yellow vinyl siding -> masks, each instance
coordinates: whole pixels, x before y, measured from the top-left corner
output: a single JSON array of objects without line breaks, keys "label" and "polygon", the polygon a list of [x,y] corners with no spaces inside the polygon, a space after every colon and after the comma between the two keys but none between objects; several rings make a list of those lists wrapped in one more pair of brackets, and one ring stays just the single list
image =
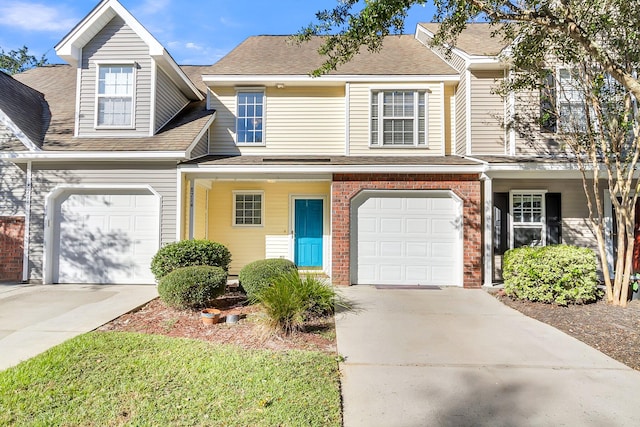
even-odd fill
[{"label": "yellow vinyl siding", "polygon": [[413,84],[393,84],[385,85],[384,89],[419,89],[428,88],[428,101],[427,105],[428,111],[427,124],[428,140],[428,148],[370,147],[370,95],[372,90],[383,89],[379,85],[369,84],[352,84],[350,90],[350,155],[435,155],[442,155],[444,146],[444,135],[442,127],[442,91],[440,82],[426,82]]},{"label": "yellow vinyl siding", "polygon": [[504,112],[505,104],[500,95],[491,93],[496,88],[503,76],[503,71],[473,71],[471,75],[471,132],[472,154],[491,154],[502,155],[506,153],[505,131],[501,125],[504,118]]},{"label": "yellow vinyl siding", "polygon": [[287,87],[280,89],[270,87],[266,88],[265,99],[264,146],[236,146],[234,141],[236,105],[236,89],[227,87],[212,87],[211,107],[217,111],[216,119],[211,128],[211,154],[276,155],[343,155],[345,151],[345,108],[344,87]]},{"label": "yellow vinyl siding", "polygon": [[[302,183],[290,182],[270,183],[263,181],[248,182],[214,181],[209,194],[209,239],[225,244],[232,253],[232,261],[230,267],[230,274],[237,275],[243,266],[253,261],[265,258],[267,252],[265,242],[268,236],[282,237],[289,236],[291,231],[290,200],[290,195],[311,196],[325,196],[329,199],[331,182],[306,182]],[[263,192],[264,213],[263,226],[233,226],[233,191],[250,191]],[[328,234],[328,218],[325,219],[325,234]],[[330,211],[325,205],[325,218]],[[203,213],[198,211],[198,216]]]},{"label": "yellow vinyl siding", "polygon": [[456,87],[453,85],[445,86],[444,96],[445,104],[444,109],[445,115],[444,119],[445,135],[445,145],[444,149],[446,155],[450,155],[453,153],[452,140],[452,136],[455,129],[455,124],[453,123],[453,119],[455,112],[455,93]]},{"label": "yellow vinyl siding", "polygon": [[199,185],[196,180],[194,198],[194,239],[207,239],[207,227],[206,218],[208,209],[207,202],[207,196],[208,190],[204,185]]}]

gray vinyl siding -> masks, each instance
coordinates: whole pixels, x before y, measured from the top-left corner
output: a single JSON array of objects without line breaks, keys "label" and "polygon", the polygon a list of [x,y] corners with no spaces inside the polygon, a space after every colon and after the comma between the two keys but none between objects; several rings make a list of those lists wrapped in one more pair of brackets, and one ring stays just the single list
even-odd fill
[{"label": "gray vinyl siding", "polygon": [[203,156],[209,154],[209,130],[206,131],[202,137],[194,147],[191,153],[191,158],[195,158]]},{"label": "gray vinyl siding", "polygon": [[24,168],[9,162],[0,161],[0,216],[20,216],[25,215],[25,194],[26,174]]},{"label": "gray vinyl siding", "polygon": [[[597,252],[597,241],[589,225],[589,213],[581,179],[535,179],[520,180],[494,179],[492,183],[494,192],[508,192],[514,190],[546,190],[550,193],[561,193],[562,237],[562,243],[590,248]],[[500,273],[501,257],[496,257],[495,262],[496,273]],[[606,188],[606,183],[602,181],[599,188]],[[604,192],[600,191],[601,200],[604,200]]]},{"label": "gray vinyl siding", "polygon": [[33,183],[30,236],[31,241],[29,259],[29,279],[37,281],[42,280],[43,268],[43,251],[45,211],[45,200],[48,194],[56,187],[62,185],[99,185],[103,187],[110,185],[135,186],[144,186],[148,185],[161,196],[160,245],[175,241],[176,231],[176,200],[177,192],[176,165],[171,163],[138,163],[86,163],[81,166],[69,163],[45,164],[33,165],[32,185]]},{"label": "gray vinyl siding", "polygon": [[[150,134],[151,112],[151,60],[148,47],[143,41],[120,17],[116,16],[82,49],[82,68],[80,88],[80,107],[78,136],[118,136],[133,135],[146,136]],[[97,69],[96,60],[106,64],[118,64],[136,62],[136,77],[134,91],[134,129],[95,129],[96,111]]]},{"label": "gray vinyl siding", "polygon": [[467,87],[466,80],[463,75],[457,87],[455,98],[455,125],[454,146],[455,154],[462,155],[466,154],[466,128],[467,124],[466,111],[466,104],[467,100],[466,87]]},{"label": "gray vinyl siding", "polygon": [[498,155],[505,154],[506,145],[505,136],[505,131],[502,125],[504,118],[505,103],[501,96],[492,92],[498,84],[498,80],[503,78],[503,71],[472,71],[471,76],[471,136],[471,154],[494,154]]},{"label": "gray vinyl siding", "polygon": [[155,131],[159,130],[174,116],[188,103],[188,99],[184,95],[164,71],[157,66],[156,87],[156,102],[155,125]]}]

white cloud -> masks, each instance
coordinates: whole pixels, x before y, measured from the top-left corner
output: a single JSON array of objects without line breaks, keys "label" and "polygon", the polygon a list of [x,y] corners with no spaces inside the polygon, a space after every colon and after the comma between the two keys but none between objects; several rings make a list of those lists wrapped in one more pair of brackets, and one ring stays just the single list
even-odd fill
[{"label": "white cloud", "polygon": [[25,1],[12,1],[0,5],[0,16],[2,16],[2,25],[33,31],[55,32],[60,31],[67,31],[74,27],[78,20],[78,18],[70,14],[69,10],[57,6],[53,7],[41,3]]},{"label": "white cloud", "polygon": [[191,42],[187,42],[184,47],[188,49],[199,50],[203,50],[203,47],[195,43]]}]

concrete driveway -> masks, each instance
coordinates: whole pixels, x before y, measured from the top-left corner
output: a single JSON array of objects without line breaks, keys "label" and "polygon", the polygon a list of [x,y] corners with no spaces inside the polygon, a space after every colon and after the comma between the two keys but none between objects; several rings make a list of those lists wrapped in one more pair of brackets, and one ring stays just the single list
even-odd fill
[{"label": "concrete driveway", "polygon": [[156,286],[150,285],[20,285],[0,284],[0,370],[13,366],[73,337],[92,330],[115,318],[144,304],[157,296]]},{"label": "concrete driveway", "polygon": [[407,290],[354,286],[343,290],[345,296],[357,304],[356,311],[336,315],[338,351],[345,359],[341,366],[345,427],[395,426],[637,426],[640,418],[640,372],[635,371],[550,326],[529,318],[505,306],[482,290],[467,290],[456,288]]}]

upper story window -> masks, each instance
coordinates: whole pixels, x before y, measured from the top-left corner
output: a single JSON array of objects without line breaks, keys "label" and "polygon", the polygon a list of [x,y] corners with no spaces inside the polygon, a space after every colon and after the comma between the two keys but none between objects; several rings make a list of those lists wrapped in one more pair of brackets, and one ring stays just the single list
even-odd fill
[{"label": "upper story window", "polygon": [[237,92],[236,138],[236,144],[259,145],[264,145],[264,91],[260,90],[244,90]]},{"label": "upper story window", "polygon": [[386,90],[384,91],[373,91],[371,99],[371,146],[405,147],[410,146],[426,146],[426,91],[410,90]]},{"label": "upper story window", "polygon": [[133,65],[98,65],[98,79],[96,125],[102,127],[129,128],[133,127],[134,93],[135,69]]}]

